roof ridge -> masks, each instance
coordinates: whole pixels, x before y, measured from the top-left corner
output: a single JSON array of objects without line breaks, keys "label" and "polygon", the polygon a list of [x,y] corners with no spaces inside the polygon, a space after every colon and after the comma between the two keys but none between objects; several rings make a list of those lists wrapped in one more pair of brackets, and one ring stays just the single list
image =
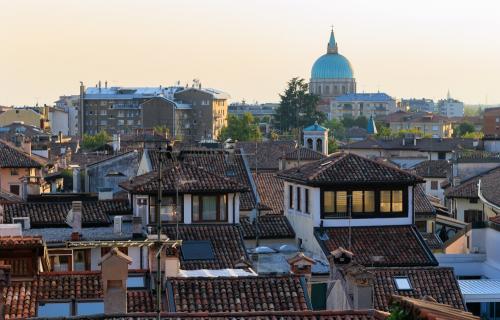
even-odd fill
[{"label": "roof ridge", "polygon": [[[320,170],[319,170],[307,178],[307,180],[312,180],[315,178],[325,170],[329,168],[333,165],[344,159],[348,153],[340,152],[336,152],[324,159],[321,159],[317,161],[321,167]],[[336,155],[336,158],[332,159],[331,158]],[[330,163],[327,162],[330,161]]]}]

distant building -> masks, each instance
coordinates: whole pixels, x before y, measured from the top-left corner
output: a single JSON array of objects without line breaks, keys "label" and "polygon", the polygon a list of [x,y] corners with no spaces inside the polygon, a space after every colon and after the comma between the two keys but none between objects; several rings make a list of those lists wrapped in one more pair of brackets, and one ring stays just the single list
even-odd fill
[{"label": "distant building", "polygon": [[424,135],[430,135],[434,138],[447,138],[451,137],[453,133],[452,122],[446,117],[429,113],[410,113],[402,111],[399,111],[394,113],[390,114],[385,117],[384,121],[389,124],[390,128],[393,132],[397,132],[401,130],[419,130]]},{"label": "distant building", "polygon": [[69,136],[69,116],[68,112],[62,109],[55,107],[51,107],[48,111],[48,118],[50,126],[51,132],[53,135],[57,135],[61,134],[65,136]]},{"label": "distant building", "polygon": [[[79,116],[80,124],[80,133],[95,134],[104,130],[110,133],[130,133],[138,129],[147,129],[162,126],[168,128],[172,136],[182,135],[182,140],[216,139],[226,122],[227,110],[229,95],[219,90],[208,88],[202,88],[200,82],[195,82],[192,87],[144,87],[132,88],[99,86],[85,89],[82,84],[80,90],[80,112]],[[182,123],[181,127],[175,124]]]},{"label": "distant building", "polygon": [[496,137],[500,136],[500,107],[495,107],[497,108],[489,108],[484,110],[483,121],[483,132],[485,136]]},{"label": "distant building", "polygon": [[244,100],[243,102],[233,103],[228,106],[228,113],[238,116],[241,116],[246,113],[250,113],[254,118],[262,120],[262,118],[267,117],[272,117],[276,114],[276,110],[280,105],[277,103],[252,104],[247,104]]},{"label": "distant building", "polygon": [[0,127],[8,126],[13,123],[21,123],[32,126],[40,128],[42,123],[43,115],[32,108],[13,108],[0,113]]},{"label": "distant building", "polygon": [[80,102],[80,95],[71,95],[69,96],[60,96],[58,100],[55,103],[55,107],[62,109],[68,113],[68,136],[77,136],[79,133],[79,123],[78,110]]},{"label": "distant building", "polygon": [[432,99],[428,99],[424,98],[420,99],[411,98],[409,99],[402,99],[400,103],[401,103],[401,108],[408,111],[415,112],[434,112],[436,107],[434,102]]},{"label": "distant building", "polygon": [[464,106],[463,102],[451,98],[449,91],[448,94],[447,99],[439,100],[437,106],[438,112],[442,115],[448,117],[463,117],[464,115]]},{"label": "distant building", "polygon": [[341,119],[345,117],[351,117],[355,118],[361,116],[368,118],[371,116],[379,117],[384,116],[397,111],[396,102],[394,99],[385,93],[352,93],[350,94],[341,95],[331,100],[330,109],[328,116],[329,119]]},{"label": "distant building", "polygon": [[327,47],[327,53],[318,58],[315,62],[312,68],[309,90],[320,97],[320,105],[326,106],[328,108],[331,99],[344,94],[356,93],[356,81],[354,77],[353,69],[348,59],[338,53],[338,46],[332,29]]}]

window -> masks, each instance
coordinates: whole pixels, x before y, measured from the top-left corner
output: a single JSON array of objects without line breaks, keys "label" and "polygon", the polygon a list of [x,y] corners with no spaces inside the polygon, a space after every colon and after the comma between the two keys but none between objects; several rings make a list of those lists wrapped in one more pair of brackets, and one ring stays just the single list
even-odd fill
[{"label": "window", "polygon": [[301,188],[299,187],[296,188],[297,198],[297,206],[296,204],[297,211],[301,211]]},{"label": "window", "polygon": [[100,125],[102,126],[106,126],[107,124],[107,120],[100,120]]},{"label": "window", "polygon": [[39,302],[37,312],[37,317],[67,317],[71,316],[71,302]]},{"label": "window", "polygon": [[192,198],[192,219],[194,222],[211,221],[227,221],[227,195],[203,196],[194,195]]},{"label": "window", "polygon": [[483,222],[483,212],[479,210],[464,210],[464,222],[469,223]]},{"label": "window", "polygon": [[363,191],[353,191],[352,194],[352,212],[363,212]]},{"label": "window", "polygon": [[73,253],[73,271],[81,271],[90,270],[90,250],[74,250]]},{"label": "window", "polygon": [[292,209],[293,209],[293,186],[290,185],[289,188],[289,208]]},{"label": "window", "polygon": [[49,257],[51,264],[51,271],[57,272],[62,271],[72,271],[72,257],[71,252],[66,253],[68,254],[63,254],[49,255]]},{"label": "window", "polygon": [[373,191],[363,191],[364,197],[364,212],[372,213],[375,212],[375,192]]},{"label": "window", "polygon": [[433,180],[432,182],[431,180],[431,190],[438,190],[438,181]]},{"label": "window", "polygon": [[335,201],[336,199],[336,212],[339,213],[346,213],[347,211],[347,192],[345,191],[337,191]]},{"label": "window", "polygon": [[127,284],[126,282],[127,288],[145,288],[145,277],[143,276],[129,276],[127,279]]},{"label": "window", "polygon": [[[176,205],[176,197],[170,196],[163,196],[161,201],[160,218],[161,222],[176,222],[178,217],[180,222],[182,219],[182,214],[183,210],[182,205],[182,200],[179,206]],[[151,202],[150,207],[150,216],[149,223],[156,223],[156,215],[157,197],[154,197]],[[179,215],[179,217],[176,216]]]},{"label": "window", "polygon": [[436,125],[433,125],[432,128],[433,131],[438,131],[439,129],[440,128]]},{"label": "window", "polygon": [[412,290],[412,287],[410,281],[408,277],[395,277],[394,280],[397,290],[403,290],[407,291],[408,290]]},{"label": "window", "polygon": [[403,212],[403,194],[402,190],[385,190],[380,192],[380,212],[386,213],[395,212]]},{"label": "window", "polygon": [[104,313],[104,305],[103,301],[77,301],[76,304],[76,315],[79,316],[85,315],[102,314]]},{"label": "window", "polygon": [[16,168],[11,168],[10,170],[10,174],[11,176],[15,176],[19,174],[18,169]]},{"label": "window", "polygon": [[438,160],[446,160],[446,152],[438,152]]},{"label": "window", "polygon": [[334,213],[335,211],[335,204],[334,200],[335,192],[331,191],[325,191],[323,194],[323,211],[326,213]]},{"label": "window", "polygon": [[18,185],[11,185],[9,186],[10,192],[11,193],[16,195],[20,195],[20,186]]},{"label": "window", "polygon": [[309,206],[309,189],[304,189],[304,198],[305,202],[304,207],[304,212],[306,213],[310,213]]},{"label": "window", "polygon": [[118,125],[124,125],[124,120],[123,119],[119,119],[118,121]]},{"label": "window", "polygon": [[187,261],[192,260],[213,260],[215,257],[212,245],[210,240],[206,240],[196,241],[192,240],[190,241],[183,241],[181,247],[181,251],[183,259]]},{"label": "window", "polygon": [[478,203],[478,198],[470,198],[469,201],[469,203],[474,204]]}]

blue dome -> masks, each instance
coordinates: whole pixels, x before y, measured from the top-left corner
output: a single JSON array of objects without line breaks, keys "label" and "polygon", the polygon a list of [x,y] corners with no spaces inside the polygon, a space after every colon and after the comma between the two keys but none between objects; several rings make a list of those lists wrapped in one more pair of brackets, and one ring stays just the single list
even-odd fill
[{"label": "blue dome", "polygon": [[350,63],[344,56],[337,53],[327,53],[316,60],[312,68],[311,73],[311,79],[338,79],[353,78],[353,71]]}]

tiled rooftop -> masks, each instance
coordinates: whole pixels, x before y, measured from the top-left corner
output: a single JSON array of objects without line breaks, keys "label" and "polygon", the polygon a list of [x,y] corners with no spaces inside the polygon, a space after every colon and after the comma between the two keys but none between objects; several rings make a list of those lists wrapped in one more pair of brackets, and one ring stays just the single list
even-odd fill
[{"label": "tiled rooftop", "polygon": [[292,140],[287,141],[276,141],[254,142],[238,142],[236,145],[237,148],[241,148],[243,153],[247,156],[249,166],[253,170],[279,170],[279,158],[289,152],[293,151],[296,146],[296,142]]},{"label": "tiled rooftop", "polygon": [[481,195],[484,199],[492,204],[496,205],[500,205],[500,170],[494,170],[481,178]]},{"label": "tiled rooftop", "polygon": [[0,167],[5,168],[41,168],[44,164],[42,159],[35,156],[31,156],[19,148],[15,147],[8,143],[0,140]]},{"label": "tiled rooftop", "polygon": [[32,248],[43,247],[43,241],[42,237],[34,236],[2,236],[0,239],[0,249],[15,249]]},{"label": "tiled rooftop", "polygon": [[[295,233],[292,227],[284,215],[261,215],[258,220],[259,234],[259,239],[274,239],[293,238],[295,237]],[[240,217],[240,223],[242,227],[243,235],[244,239],[256,239],[256,227],[255,222],[251,223],[249,217]]]},{"label": "tiled rooftop", "polygon": [[[162,191],[166,194],[175,194],[178,187],[178,193],[221,192],[219,193],[238,192],[248,191],[247,187],[229,178],[212,173],[208,170],[199,168],[183,162],[175,166],[171,164],[167,167],[162,169],[162,177],[161,181]],[[157,194],[159,186],[158,179],[158,173],[154,171],[138,176],[128,181],[120,183],[120,186],[131,193],[146,194]]]},{"label": "tiled rooftop", "polygon": [[[3,289],[3,294],[5,306],[5,319],[23,319],[36,316],[37,302],[47,300],[98,299],[102,299],[102,283],[100,272],[83,272],[67,273],[48,273],[40,274],[30,281],[13,281],[11,285]],[[154,312],[154,307],[153,298],[149,292],[143,291],[136,291],[128,290],[128,312]]]},{"label": "tiled rooftop", "polygon": [[415,214],[417,218],[423,218],[431,216],[435,216],[435,210],[433,205],[425,193],[423,185],[421,184],[414,187],[414,198]]},{"label": "tiled rooftop", "polygon": [[289,160],[299,160],[299,153],[300,155],[300,160],[308,161],[311,160],[319,160],[327,157],[325,155],[321,153],[305,147],[301,147],[299,148],[294,150],[287,153],[280,157],[280,159]]},{"label": "tiled rooftop", "polygon": [[[375,275],[374,289],[375,295],[374,307],[378,310],[388,310],[389,304],[389,300],[392,295],[399,295],[421,299],[426,296],[430,296],[440,303],[447,304],[458,309],[465,310],[465,303],[461,295],[459,287],[452,268],[436,267],[419,267],[417,268],[369,268],[368,270]],[[412,290],[397,290],[394,279],[396,277],[408,277]]]},{"label": "tiled rooftop", "polygon": [[[403,266],[436,266],[437,262],[422,238],[414,226],[379,226],[377,227],[352,227],[351,238],[351,246],[349,251],[353,252],[355,262],[365,266],[378,266],[382,267]],[[321,234],[320,228],[315,228],[315,234],[316,238],[322,247],[325,254],[328,257],[332,251],[340,247],[349,248],[349,228],[341,227],[343,228],[324,228],[324,231],[328,237],[328,240],[320,240],[324,238]]]},{"label": "tiled rooftop", "polygon": [[429,178],[447,178],[448,173],[451,168],[451,164],[446,160],[427,160],[420,163],[414,167],[416,174],[422,177]]},{"label": "tiled rooftop", "polygon": [[311,185],[318,186],[325,185],[332,186],[336,185],[341,186],[349,185],[354,183],[373,184],[380,184],[380,183],[401,185],[406,184],[415,184],[424,181],[419,177],[404,171],[360,156],[352,153],[348,153],[338,152],[324,159],[308,163],[298,168],[292,168],[280,172],[277,176],[286,180],[295,181]]},{"label": "tiled rooftop", "polygon": [[[227,178],[237,183],[246,187],[249,191],[243,192],[240,197],[240,210],[252,210],[255,206],[255,197],[252,192],[250,179],[245,164],[244,158],[238,150],[235,150],[234,156],[229,156],[228,152],[223,150],[209,150],[202,149],[198,150],[182,150],[178,156],[179,162],[186,163],[197,168],[203,169],[218,176]],[[158,152],[153,150],[148,150],[148,155],[151,160],[153,171],[156,171],[158,167]]]},{"label": "tiled rooftop", "polygon": [[[239,225],[221,224],[193,224],[189,225],[179,225],[179,233],[178,240],[210,240],[214,253],[214,260],[191,260],[187,261],[181,258],[181,269],[189,270],[200,269],[217,269],[234,268],[236,263],[244,256],[248,260],[243,240],[241,229]],[[177,239],[176,234],[176,225],[163,225],[163,232],[171,239]]]},{"label": "tiled rooftop", "polygon": [[283,191],[284,185],[283,180],[277,177],[275,172],[268,172],[256,171],[258,172],[253,172],[253,176],[260,199],[261,203],[271,208],[273,211],[266,211],[267,214],[283,214]]},{"label": "tiled rooftop", "polygon": [[310,308],[308,299],[306,295],[304,285],[299,276],[283,276],[212,278],[172,278],[167,282],[171,285],[174,307],[169,302],[170,311],[185,312],[230,312],[255,311],[306,310]]},{"label": "tiled rooftop", "polygon": [[418,299],[400,296],[393,296],[391,299],[391,304],[397,304],[404,310],[408,311],[412,315],[417,316],[423,320],[432,320],[436,319],[445,320],[479,320],[480,318],[472,314],[472,313],[456,309],[449,305],[436,302],[434,298],[425,297],[422,299]]},{"label": "tiled rooftop", "polygon": [[[413,139],[393,138],[387,139],[378,139],[371,137],[369,137],[364,140],[355,142],[342,146],[341,149],[374,149],[397,150],[412,150],[424,152],[449,152],[467,149],[474,149],[474,139],[460,138],[422,138],[416,139],[416,145],[413,144]],[[403,144],[403,140],[405,140],[405,144]]]},{"label": "tiled rooftop", "polygon": [[[25,203],[9,203],[3,204],[4,210],[4,223],[12,223],[12,217],[25,217],[29,215],[31,226],[35,228],[44,227],[67,227],[66,220],[67,215],[72,206],[72,202],[29,202]],[[82,201],[82,222],[83,226],[96,226],[109,225],[111,220],[108,214],[131,214],[131,209],[127,200],[105,200],[101,201]]]}]

